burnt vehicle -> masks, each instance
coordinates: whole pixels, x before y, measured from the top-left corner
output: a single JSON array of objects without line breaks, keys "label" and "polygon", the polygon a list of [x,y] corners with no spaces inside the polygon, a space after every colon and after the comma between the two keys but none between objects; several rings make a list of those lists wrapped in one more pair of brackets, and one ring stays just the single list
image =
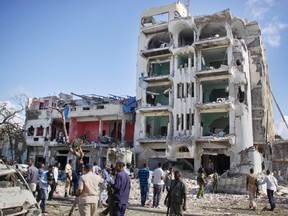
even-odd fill
[{"label": "burnt vehicle", "polygon": [[41,210],[26,181],[20,172],[12,167],[5,164],[0,160],[0,216],[11,215],[24,215],[28,216],[41,215]]}]

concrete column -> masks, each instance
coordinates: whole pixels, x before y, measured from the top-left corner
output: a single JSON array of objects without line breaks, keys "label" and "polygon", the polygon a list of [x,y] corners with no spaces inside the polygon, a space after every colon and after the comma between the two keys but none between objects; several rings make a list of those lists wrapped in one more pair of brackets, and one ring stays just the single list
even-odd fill
[{"label": "concrete column", "polygon": [[49,138],[53,137],[52,136],[52,127],[53,126],[49,125]]},{"label": "concrete column", "polygon": [[99,136],[100,136],[104,135],[102,134],[103,128],[103,122],[100,118],[99,123]]},{"label": "concrete column", "polygon": [[126,130],[126,118],[124,114],[122,118],[121,133],[121,143],[124,143],[125,134]]},{"label": "concrete column", "polygon": [[169,113],[169,122],[167,130],[167,135],[168,137],[172,137],[173,135],[172,124],[173,126],[173,117],[172,113]]}]

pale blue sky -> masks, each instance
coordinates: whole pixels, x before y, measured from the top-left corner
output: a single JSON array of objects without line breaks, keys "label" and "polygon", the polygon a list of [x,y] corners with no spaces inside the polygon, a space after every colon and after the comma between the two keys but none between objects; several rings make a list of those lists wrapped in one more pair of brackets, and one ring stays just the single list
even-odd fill
[{"label": "pale blue sky", "polygon": [[[135,95],[137,46],[140,16],[143,11],[152,7],[173,3],[176,0],[107,0],[103,1],[97,0],[87,0],[83,1],[77,0],[0,0],[0,100],[10,100],[15,94],[24,93],[30,97],[41,97],[51,95],[57,95],[61,92],[68,93],[73,92],[81,94],[95,94],[104,95],[113,94],[121,96],[128,95]],[[288,17],[287,13],[288,1],[278,0],[200,0],[190,0],[190,15],[203,15],[217,12],[229,7],[233,15],[253,21],[258,21],[261,25],[267,56],[273,92],[284,114],[288,116],[288,102],[287,98],[288,86],[288,63],[287,59],[288,37]],[[275,119],[280,120],[279,112],[275,110]]]}]

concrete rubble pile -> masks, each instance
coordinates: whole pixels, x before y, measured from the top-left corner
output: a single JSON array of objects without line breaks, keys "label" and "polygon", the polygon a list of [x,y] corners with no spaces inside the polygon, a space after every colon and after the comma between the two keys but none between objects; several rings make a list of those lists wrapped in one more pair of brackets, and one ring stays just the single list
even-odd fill
[{"label": "concrete rubble pile", "polygon": [[[182,174],[182,179],[185,183],[187,187],[187,208],[186,214],[198,213],[196,215],[219,215],[237,210],[243,211],[247,214],[255,214],[252,212],[248,212],[248,199],[247,190],[245,194],[246,187],[243,188],[243,194],[233,194],[233,190],[233,187],[239,183],[243,185],[243,176],[239,177],[231,177],[229,182],[233,182],[228,186],[226,186],[227,191],[230,189],[229,193],[216,193],[214,194],[210,192],[212,188],[212,177],[211,175],[206,178],[206,185],[204,198],[200,199],[195,198],[198,191],[198,187],[195,174],[183,171]],[[140,194],[139,179],[131,179],[131,187],[128,207],[129,209],[140,210],[138,215],[147,215],[151,214],[151,211],[160,212],[164,213],[166,210],[166,206],[164,206],[164,202],[167,192],[165,191],[162,196],[159,209],[152,209],[153,191],[153,185],[150,189],[149,199],[144,208],[140,207]],[[288,209],[279,206],[283,205],[287,205],[288,197],[288,181],[284,180],[279,180],[279,189],[276,193],[276,199],[279,211],[277,214],[282,215],[288,214]],[[259,212],[266,206],[269,206],[268,200],[265,191],[265,187],[260,187],[260,197],[257,198],[257,202],[259,206]],[[55,198],[64,197],[64,182],[59,182],[57,193],[55,194]],[[73,215],[78,215],[77,209]],[[260,178],[265,177],[262,174]],[[73,200],[74,196],[69,199]],[[66,206],[69,210],[69,205]],[[58,200],[55,202],[62,202]],[[240,190],[234,190],[235,192]],[[48,205],[49,207],[49,200]]]}]

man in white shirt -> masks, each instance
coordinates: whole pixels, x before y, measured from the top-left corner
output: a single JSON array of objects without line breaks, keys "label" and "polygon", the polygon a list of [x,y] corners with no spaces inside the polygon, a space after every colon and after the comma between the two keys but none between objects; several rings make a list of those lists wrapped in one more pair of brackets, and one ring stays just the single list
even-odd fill
[{"label": "man in white shirt", "polygon": [[161,199],[162,192],[164,184],[164,180],[163,182],[164,176],[164,171],[162,169],[162,164],[160,163],[158,163],[158,168],[155,169],[152,177],[153,187],[153,208],[160,208],[159,206],[159,202]]},{"label": "man in white shirt", "polygon": [[272,174],[268,169],[266,172],[267,176],[263,179],[259,181],[259,185],[267,183],[267,194],[271,208],[270,211],[273,211],[275,207],[275,199],[273,195],[275,190],[276,192],[277,190],[278,184],[277,180]]}]

